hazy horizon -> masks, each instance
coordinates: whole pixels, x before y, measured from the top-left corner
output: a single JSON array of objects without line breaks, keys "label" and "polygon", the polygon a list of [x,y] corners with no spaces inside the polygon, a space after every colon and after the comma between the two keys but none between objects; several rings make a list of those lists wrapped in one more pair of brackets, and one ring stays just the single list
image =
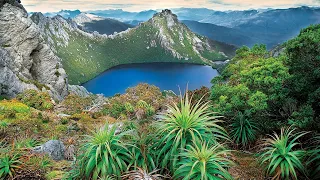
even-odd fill
[{"label": "hazy horizon", "polygon": [[164,0],[160,1],[154,0],[124,0],[120,3],[116,0],[99,1],[81,0],[46,0],[42,1],[36,0],[22,0],[22,3],[28,12],[57,12],[61,10],[72,10],[91,11],[95,10],[118,9],[122,9],[126,11],[130,11],[134,12],[148,10],[170,9],[179,8],[205,8],[215,10],[225,11],[232,10],[239,10],[260,9],[277,8],[282,9],[287,8],[291,8],[303,6],[318,7],[320,6],[320,0],[303,0],[305,1],[297,0],[270,0],[267,2],[258,2],[255,0],[199,0],[195,1],[189,0]]}]

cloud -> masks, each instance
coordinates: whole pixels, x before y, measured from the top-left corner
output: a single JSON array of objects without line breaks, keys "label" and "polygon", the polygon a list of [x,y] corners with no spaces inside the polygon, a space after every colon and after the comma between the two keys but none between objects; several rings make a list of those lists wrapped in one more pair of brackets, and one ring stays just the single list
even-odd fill
[{"label": "cloud", "polygon": [[320,0],[22,0],[23,5],[25,6],[28,11],[33,12],[31,11],[51,12],[58,11],[62,9],[71,9],[69,10],[79,9],[84,11],[88,10],[109,9],[121,8],[122,9],[132,11],[138,11],[150,9],[154,9],[177,8],[181,7],[194,8],[199,8],[203,7],[218,10],[227,10],[259,8],[281,8],[294,7],[303,5],[314,6],[320,6]]}]

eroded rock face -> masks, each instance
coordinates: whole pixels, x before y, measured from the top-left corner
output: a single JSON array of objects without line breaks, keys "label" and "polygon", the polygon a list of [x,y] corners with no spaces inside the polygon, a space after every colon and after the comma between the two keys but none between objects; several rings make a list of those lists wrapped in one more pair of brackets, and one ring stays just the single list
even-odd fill
[{"label": "eroded rock face", "polygon": [[13,97],[27,89],[32,89],[48,91],[53,98],[60,100],[68,94],[67,77],[60,60],[45,43],[36,24],[29,18],[27,13],[23,7],[15,2],[7,1],[2,1],[0,8],[0,95],[4,95],[9,97]]}]

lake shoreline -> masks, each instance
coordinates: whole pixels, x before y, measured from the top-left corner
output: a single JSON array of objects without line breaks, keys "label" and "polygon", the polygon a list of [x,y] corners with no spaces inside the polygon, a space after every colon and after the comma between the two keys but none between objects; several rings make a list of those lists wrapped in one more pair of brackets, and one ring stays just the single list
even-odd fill
[{"label": "lake shoreline", "polygon": [[103,94],[106,96],[112,96],[118,93],[124,93],[128,87],[132,87],[140,83],[146,83],[151,84],[157,86],[162,90],[173,90],[176,94],[179,86],[182,88],[188,85],[191,90],[199,88],[202,86],[210,87],[212,78],[219,75],[219,72],[215,69],[213,67],[201,64],[191,63],[179,63],[173,62],[167,63],[165,62],[157,63],[151,62],[153,63],[135,63],[116,66],[109,69],[93,79],[87,82],[82,84],[90,92],[94,94]]}]

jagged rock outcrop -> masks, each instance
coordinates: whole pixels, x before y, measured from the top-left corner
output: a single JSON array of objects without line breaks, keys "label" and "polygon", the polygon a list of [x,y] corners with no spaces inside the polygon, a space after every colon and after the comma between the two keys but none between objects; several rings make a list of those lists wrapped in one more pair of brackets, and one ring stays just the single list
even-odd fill
[{"label": "jagged rock outcrop", "polygon": [[87,97],[93,93],[88,92],[86,88],[82,86],[74,85],[69,85],[68,88],[69,92],[73,94],[77,95],[81,97]]},{"label": "jagged rock outcrop", "polygon": [[62,66],[61,61],[54,53],[45,42],[42,37],[38,26],[29,18],[27,13],[23,7],[20,4],[10,0],[0,2],[0,95],[4,95],[9,97],[13,97],[27,89],[34,89],[42,91],[48,91],[53,98],[60,100],[68,94],[68,82],[66,73]]}]

